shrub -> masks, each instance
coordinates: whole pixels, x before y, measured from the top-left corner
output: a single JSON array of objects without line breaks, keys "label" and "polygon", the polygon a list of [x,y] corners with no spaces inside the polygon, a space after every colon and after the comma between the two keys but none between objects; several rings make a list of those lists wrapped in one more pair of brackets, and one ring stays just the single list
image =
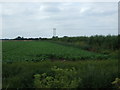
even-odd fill
[{"label": "shrub", "polygon": [[65,69],[59,68],[56,66],[55,66],[52,68],[50,69],[54,72],[54,76],[49,76],[45,73],[41,74],[38,74],[34,75],[35,79],[34,80],[34,84],[35,88],[77,88],[81,81],[81,79],[76,76],[77,73],[74,67],[73,67],[70,69]]},{"label": "shrub", "polygon": [[118,78],[116,78],[115,81],[112,82],[113,86],[114,84],[116,88],[120,89],[120,79]]}]

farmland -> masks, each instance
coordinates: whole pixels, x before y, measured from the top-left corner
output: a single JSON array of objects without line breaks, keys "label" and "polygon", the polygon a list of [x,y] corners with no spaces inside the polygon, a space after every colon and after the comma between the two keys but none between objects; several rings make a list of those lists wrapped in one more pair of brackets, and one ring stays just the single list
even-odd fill
[{"label": "farmland", "polygon": [[5,60],[5,62],[9,61],[7,62],[13,61],[11,62],[16,61],[14,62],[19,61],[33,61],[50,60],[73,60],[71,61],[78,60],[83,60],[88,59],[86,60],[96,59],[109,58],[107,57],[109,56],[100,54],[92,52],[91,52],[76,48],[72,47],[62,46],[64,45],[59,45],[54,43],[43,41],[18,41],[20,42],[16,41],[5,41],[7,42],[3,42],[3,63]]},{"label": "farmland", "polygon": [[[3,66],[3,88],[7,89],[10,88],[98,88],[115,88],[115,86],[111,84],[115,79],[117,77],[119,77],[118,69],[118,65],[117,54],[118,50],[113,47],[113,50],[103,48],[101,52],[99,48],[97,48],[97,43],[95,49],[92,47],[89,48],[93,48],[92,50],[87,48],[88,49],[83,48],[82,45],[87,45],[87,43],[79,40],[83,44],[79,43],[79,48],[77,44],[75,43],[79,41],[73,42],[62,41],[62,39],[57,40],[59,39],[54,38],[53,40],[39,40],[27,41],[21,40],[17,41],[13,40],[4,41],[2,42]],[[95,50],[97,51],[93,51],[93,49]],[[108,42],[107,45],[109,44]]]}]

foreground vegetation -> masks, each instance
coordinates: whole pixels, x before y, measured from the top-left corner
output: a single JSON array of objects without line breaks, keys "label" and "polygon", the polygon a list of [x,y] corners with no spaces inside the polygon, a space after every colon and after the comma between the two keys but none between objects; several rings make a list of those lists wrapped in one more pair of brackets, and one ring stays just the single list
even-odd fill
[{"label": "foreground vegetation", "polygon": [[[85,61],[73,62],[71,61],[67,62],[55,61],[57,62],[46,61],[34,63],[32,62],[22,62],[20,63],[18,62],[10,64],[3,63],[3,88],[39,88],[44,88],[48,86],[48,89],[49,88],[73,88],[71,87],[78,88],[112,88],[115,86],[111,84],[118,75],[118,61],[116,60],[107,60],[97,61],[92,60],[90,61]],[[71,85],[68,86],[70,87],[67,87],[66,83],[71,81],[71,80],[75,81],[76,80],[80,80],[75,82]],[[40,80],[39,75],[41,75],[45,73],[47,75],[41,79]],[[55,81],[53,80],[50,82],[50,77],[55,77],[53,78],[57,80]],[[36,80],[37,76],[36,78],[35,75],[38,75],[38,79]],[[62,77],[64,79],[63,83],[61,80]],[[47,83],[47,82],[51,84],[50,85],[49,87]],[[40,85],[39,81],[43,82]],[[48,81],[45,82],[43,81],[47,80],[48,77]],[[55,85],[54,85],[56,81],[58,83]],[[73,71],[70,72],[71,68]],[[67,69],[69,70],[67,72],[66,68]],[[38,83],[36,82],[37,80],[38,82]],[[66,74],[65,72],[66,71]]]},{"label": "foreground vegetation", "polygon": [[2,55],[3,53],[2,59],[3,57],[3,72],[2,74],[3,86],[6,90],[10,88],[63,88],[97,88],[95,89],[102,88],[107,88],[116,89],[116,87],[119,87],[119,79],[120,74],[118,71],[118,54],[119,50],[118,45],[118,40],[117,36],[94,36],[90,37],[64,37],[62,38],[54,37],[51,39],[39,40],[39,39],[31,41],[31,40],[27,41],[23,39],[21,40],[10,40],[2,41],[3,50]]}]

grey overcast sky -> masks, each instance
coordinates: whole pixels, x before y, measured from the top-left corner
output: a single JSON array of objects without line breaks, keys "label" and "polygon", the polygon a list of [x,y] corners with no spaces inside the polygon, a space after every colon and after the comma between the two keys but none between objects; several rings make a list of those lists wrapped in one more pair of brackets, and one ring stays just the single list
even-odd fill
[{"label": "grey overcast sky", "polygon": [[116,35],[118,34],[118,3],[116,2],[108,2],[92,3],[84,2],[86,3],[76,2],[69,2],[65,3],[59,2],[47,2],[41,3],[43,2],[39,3],[2,3],[2,12],[0,12],[1,13],[2,21],[2,38],[14,38],[18,36],[29,37],[52,37],[53,35],[53,28],[55,27],[57,30],[57,36],[61,37],[64,36],[83,36],[100,35],[109,35],[107,34]]}]

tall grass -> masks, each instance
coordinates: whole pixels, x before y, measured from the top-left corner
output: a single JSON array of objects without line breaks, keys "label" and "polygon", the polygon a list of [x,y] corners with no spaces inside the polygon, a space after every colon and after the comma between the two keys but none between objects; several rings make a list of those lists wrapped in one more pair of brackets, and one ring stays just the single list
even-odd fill
[{"label": "tall grass", "polygon": [[59,61],[52,62],[50,61],[46,61],[34,63],[35,62],[18,62],[10,64],[3,63],[3,88],[7,88],[5,87],[12,88],[34,88],[34,83],[33,85],[34,79],[34,75],[37,74],[41,74],[46,73],[51,76],[54,74],[51,70],[52,67],[55,66],[56,66],[63,69],[71,69],[69,68],[74,67],[76,69],[77,73],[78,74],[74,77],[78,77],[81,78],[82,85],[81,82],[78,86],[78,88],[111,88],[113,87],[111,83],[117,76],[118,78],[118,61],[116,60],[111,60],[97,61],[92,60],[90,61],[76,61],[78,62],[67,61],[63,62]]}]

